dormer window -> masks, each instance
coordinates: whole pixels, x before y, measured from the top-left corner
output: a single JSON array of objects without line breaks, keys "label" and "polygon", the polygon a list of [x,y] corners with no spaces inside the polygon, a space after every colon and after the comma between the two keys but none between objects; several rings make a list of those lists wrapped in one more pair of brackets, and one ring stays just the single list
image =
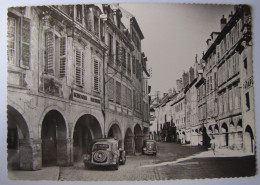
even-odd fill
[{"label": "dormer window", "polygon": [[98,36],[99,36],[99,21],[97,17],[95,15],[94,18],[94,34]]},{"label": "dormer window", "polygon": [[77,21],[82,24],[83,13],[81,12],[83,12],[82,9],[82,5],[76,5],[76,21]]}]

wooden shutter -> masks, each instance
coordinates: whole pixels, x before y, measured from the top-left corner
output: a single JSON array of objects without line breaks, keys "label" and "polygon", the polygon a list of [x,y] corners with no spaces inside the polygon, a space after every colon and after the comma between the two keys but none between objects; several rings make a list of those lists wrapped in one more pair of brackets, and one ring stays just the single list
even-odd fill
[{"label": "wooden shutter", "polygon": [[96,60],[94,60],[93,70],[94,74],[94,80],[93,84],[94,86],[94,90],[99,92],[100,90],[100,62]]},{"label": "wooden shutter", "polygon": [[29,69],[30,63],[30,33],[31,35],[30,20],[27,18],[23,17],[21,23],[21,52],[20,65],[21,67]]},{"label": "wooden shutter", "polygon": [[125,106],[127,105],[127,90],[125,85],[122,85],[122,105]]},{"label": "wooden shutter", "polygon": [[77,85],[81,85],[83,84],[82,81],[83,83],[82,74],[82,56],[85,56],[81,54],[83,53],[77,49],[75,51],[75,81]]},{"label": "wooden shutter", "polygon": [[110,77],[108,77],[112,79],[109,79],[108,84],[108,99],[112,101],[114,100],[114,79]]},{"label": "wooden shutter", "polygon": [[45,39],[46,58],[45,60],[46,72],[51,75],[54,75],[54,62],[55,58],[54,53],[55,45],[54,40],[55,42],[55,36],[53,30],[50,29],[45,32]]},{"label": "wooden shutter", "polygon": [[121,86],[120,82],[116,81],[116,103],[121,104]]},{"label": "wooden shutter", "polygon": [[60,40],[60,73],[59,71],[60,77],[65,77],[66,73],[66,69],[67,53],[67,37],[65,36],[63,37],[61,37]]}]

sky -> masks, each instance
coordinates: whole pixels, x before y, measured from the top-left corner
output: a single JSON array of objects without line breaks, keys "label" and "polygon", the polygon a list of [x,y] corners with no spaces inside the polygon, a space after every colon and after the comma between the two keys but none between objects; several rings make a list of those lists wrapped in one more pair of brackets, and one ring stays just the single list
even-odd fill
[{"label": "sky", "polygon": [[224,5],[180,4],[166,3],[162,4],[160,3],[156,4],[152,3],[134,4],[127,4],[121,3],[120,6],[130,12],[135,16],[144,36],[142,43],[142,49],[148,58],[148,69],[152,67],[152,76],[148,83],[152,86],[151,95],[154,95],[157,90],[161,91],[161,94],[168,91],[171,88],[176,88],[176,80],[182,77],[183,72],[188,70],[194,63],[196,54],[198,54],[198,61],[202,56],[202,52],[206,50],[207,46],[206,41],[210,36],[213,31],[220,31],[220,20],[224,14],[226,18],[233,10],[234,14],[234,7],[230,5]]}]

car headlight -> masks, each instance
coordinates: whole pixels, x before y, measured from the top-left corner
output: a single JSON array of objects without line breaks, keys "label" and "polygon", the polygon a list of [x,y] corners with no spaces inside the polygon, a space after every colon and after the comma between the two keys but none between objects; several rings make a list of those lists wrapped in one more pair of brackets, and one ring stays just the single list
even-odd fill
[{"label": "car headlight", "polygon": [[148,149],[144,148],[142,149],[145,151]]}]

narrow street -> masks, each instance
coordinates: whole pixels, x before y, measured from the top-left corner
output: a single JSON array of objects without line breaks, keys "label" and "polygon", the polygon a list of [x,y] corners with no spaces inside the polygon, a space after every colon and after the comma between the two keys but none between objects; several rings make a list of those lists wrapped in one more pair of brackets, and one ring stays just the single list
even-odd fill
[{"label": "narrow street", "polygon": [[[108,168],[103,168],[85,169],[83,162],[79,162],[70,167],[56,167],[56,172],[54,167],[46,167],[39,171],[9,171],[9,179],[31,180],[49,180],[72,181],[118,181],[129,180],[134,181],[157,180],[189,179],[231,177],[246,176],[250,176],[254,175],[255,169],[255,161],[254,157],[246,156],[243,157],[239,156],[221,157],[221,153],[216,153],[215,157],[211,151],[206,151],[201,147],[186,146],[174,143],[168,143],[158,142],[158,153],[156,157],[143,155],[133,156],[127,156],[126,164],[120,166],[118,171],[115,171]],[[49,178],[53,175],[53,179]]]}]

